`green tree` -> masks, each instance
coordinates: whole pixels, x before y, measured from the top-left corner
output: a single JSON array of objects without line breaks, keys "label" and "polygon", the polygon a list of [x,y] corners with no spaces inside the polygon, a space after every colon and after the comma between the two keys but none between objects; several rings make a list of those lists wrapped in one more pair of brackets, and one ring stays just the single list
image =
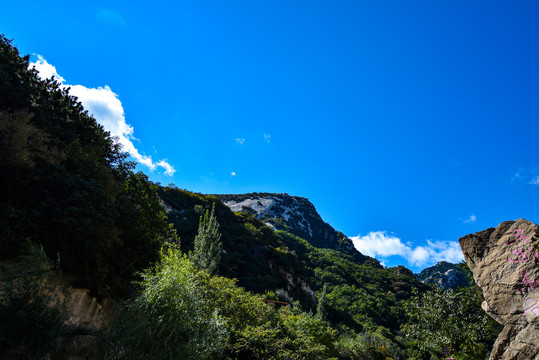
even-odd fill
[{"label": "green tree", "polygon": [[221,235],[219,231],[219,225],[215,216],[215,204],[214,202],[210,213],[207,209],[204,215],[200,217],[199,224],[198,233],[195,238],[194,243],[194,250],[192,254],[192,258],[195,265],[200,269],[206,270],[210,274],[216,274],[218,270],[223,248],[221,240]]},{"label": "green tree", "polygon": [[327,319],[328,310],[327,293],[327,286],[328,285],[324,284],[322,291],[318,300],[316,316],[319,320],[326,321]]},{"label": "green tree", "polygon": [[457,291],[450,290],[444,291],[438,287],[430,291],[416,296],[405,302],[405,310],[410,320],[401,328],[407,337],[411,340],[424,352],[436,356],[443,357],[443,349],[452,350],[458,359],[483,359],[488,351],[484,343],[487,325],[487,316],[478,305],[477,292],[472,288],[461,288]]}]

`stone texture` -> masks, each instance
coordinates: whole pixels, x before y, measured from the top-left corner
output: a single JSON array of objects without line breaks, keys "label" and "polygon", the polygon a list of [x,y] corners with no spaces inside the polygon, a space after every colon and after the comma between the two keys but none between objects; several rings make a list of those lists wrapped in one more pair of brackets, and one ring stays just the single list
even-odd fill
[{"label": "stone texture", "polygon": [[539,231],[539,227],[535,224],[524,219],[502,222],[498,227],[489,229],[462,237],[459,241],[467,263],[472,272],[476,282],[483,292],[485,300],[482,306],[485,311],[498,322],[504,326],[493,347],[490,360],[522,360],[539,359],[539,254],[532,246],[532,241],[536,241]]},{"label": "stone texture", "polygon": [[469,286],[468,280],[464,271],[460,269],[460,265],[446,262],[447,261],[441,261],[435,265],[427,268],[414,276],[425,284],[436,284],[443,289],[451,289],[455,290],[463,286]]},{"label": "stone texture", "polygon": [[314,246],[321,248],[331,248],[345,253],[355,258],[358,262],[362,263],[369,260],[371,264],[380,267],[379,262],[360,253],[354,246],[351,240],[342,233],[336,230],[322,219],[315,207],[307,198],[293,196],[283,193],[278,194],[266,193],[252,193],[244,194],[217,195],[222,202],[235,212],[242,211],[248,211],[271,227],[278,230],[284,230],[304,239]]},{"label": "stone texture", "polygon": [[78,328],[88,329],[87,331],[99,330],[108,325],[113,319],[117,310],[117,305],[110,297],[106,298],[99,302],[96,298],[91,296],[89,289],[73,288],[70,291],[67,309],[70,316],[69,323]]}]

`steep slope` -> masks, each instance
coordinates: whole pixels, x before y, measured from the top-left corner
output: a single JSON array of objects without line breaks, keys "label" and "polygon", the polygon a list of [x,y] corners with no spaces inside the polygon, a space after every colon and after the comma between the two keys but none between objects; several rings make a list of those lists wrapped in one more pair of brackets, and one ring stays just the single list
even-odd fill
[{"label": "steep slope", "polygon": [[249,212],[277,230],[283,230],[306,240],[315,247],[322,248],[328,248],[340,251],[346,254],[353,256],[356,261],[362,263],[369,259],[374,266],[377,261],[362,254],[355,249],[351,240],[342,233],[337,231],[330,225],[323,220],[312,203],[306,198],[286,194],[258,193],[243,194],[215,195],[234,212]]},{"label": "steep slope", "polygon": [[425,269],[415,276],[421,281],[426,284],[437,284],[443,289],[456,289],[463,286],[469,286],[468,280],[465,273],[458,264],[454,264],[442,261],[431,267]]}]

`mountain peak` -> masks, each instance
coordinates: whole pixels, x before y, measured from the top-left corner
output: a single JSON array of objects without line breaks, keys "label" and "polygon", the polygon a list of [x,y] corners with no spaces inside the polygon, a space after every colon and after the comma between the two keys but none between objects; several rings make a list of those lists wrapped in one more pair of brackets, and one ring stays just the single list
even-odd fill
[{"label": "mountain peak", "polygon": [[435,265],[425,269],[415,276],[422,282],[428,284],[436,284],[444,289],[456,289],[462,286],[468,286],[469,284],[465,274],[458,264],[454,264],[444,261],[440,261]]},{"label": "mountain peak", "polygon": [[330,248],[338,250],[353,256],[358,260],[362,262],[368,258],[355,249],[351,240],[342,233],[337,231],[330,225],[322,220],[315,207],[306,197],[292,196],[285,193],[249,193],[247,194],[237,194],[217,195],[222,202],[235,212],[249,212],[275,229],[287,231],[310,242],[314,246],[321,248]]}]

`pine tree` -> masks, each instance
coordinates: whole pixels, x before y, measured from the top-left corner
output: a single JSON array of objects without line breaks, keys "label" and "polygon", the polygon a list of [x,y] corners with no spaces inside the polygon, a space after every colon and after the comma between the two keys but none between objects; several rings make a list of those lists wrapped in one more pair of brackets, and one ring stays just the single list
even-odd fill
[{"label": "pine tree", "polygon": [[322,292],[318,301],[316,317],[321,320],[326,321],[327,321],[328,304],[327,303],[327,289],[326,284],[324,284]]},{"label": "pine tree", "polygon": [[219,266],[222,249],[221,235],[219,231],[219,225],[215,216],[215,203],[212,205],[211,214],[207,209],[204,215],[200,217],[198,233],[195,238],[194,243],[194,251],[192,257],[194,263],[199,269],[203,269],[212,274],[216,274]]}]

